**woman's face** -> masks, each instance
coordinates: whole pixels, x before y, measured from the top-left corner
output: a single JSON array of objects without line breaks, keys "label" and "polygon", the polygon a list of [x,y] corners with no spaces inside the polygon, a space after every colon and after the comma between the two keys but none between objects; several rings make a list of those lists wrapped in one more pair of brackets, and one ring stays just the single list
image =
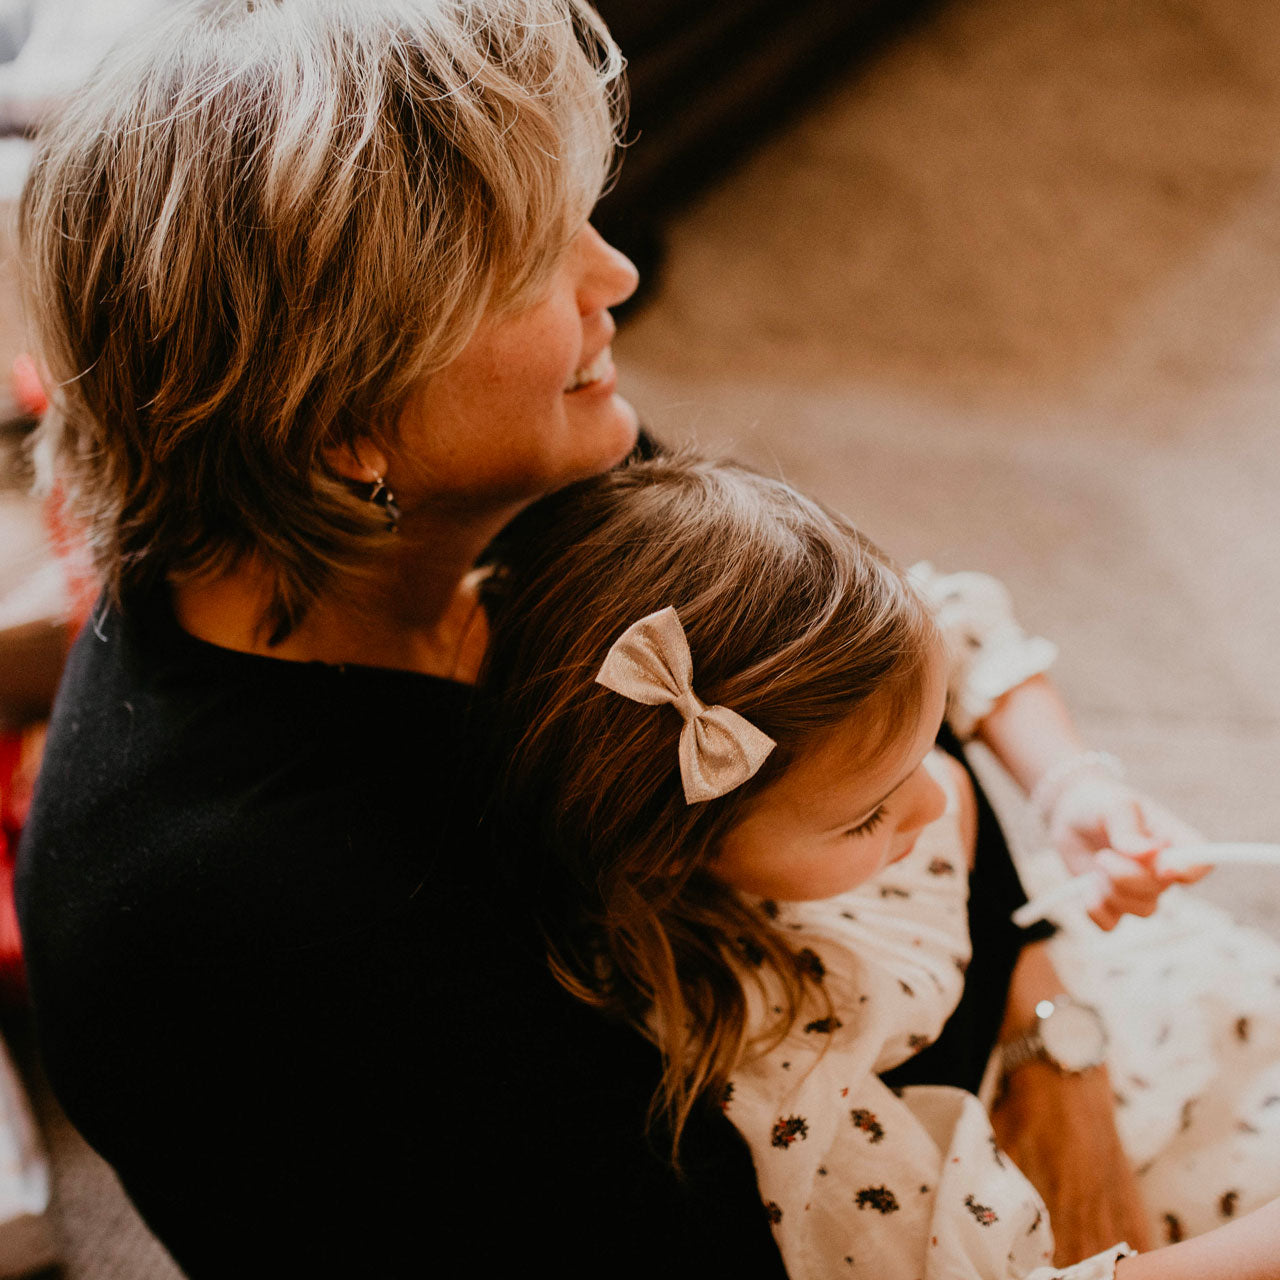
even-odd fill
[{"label": "woman's face", "polygon": [[618,395],[610,345],[616,327],[607,309],[630,297],[638,282],[634,265],[586,224],[571,242],[539,300],[517,313],[487,316],[457,358],[425,382],[401,412],[399,447],[388,462],[387,481],[407,516],[419,504],[434,510],[501,507],[528,500],[571,481],[604,471],[625,457],[636,441],[637,421],[632,405]]}]

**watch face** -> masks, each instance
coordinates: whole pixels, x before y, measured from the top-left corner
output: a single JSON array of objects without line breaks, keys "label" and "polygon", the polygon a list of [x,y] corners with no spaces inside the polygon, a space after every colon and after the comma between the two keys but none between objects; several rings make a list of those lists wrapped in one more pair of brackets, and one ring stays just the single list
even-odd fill
[{"label": "watch face", "polygon": [[1099,1015],[1090,1007],[1067,1003],[1055,1005],[1052,1013],[1039,1024],[1041,1039],[1050,1058],[1066,1071],[1079,1072],[1098,1065],[1105,1060],[1106,1034]]}]

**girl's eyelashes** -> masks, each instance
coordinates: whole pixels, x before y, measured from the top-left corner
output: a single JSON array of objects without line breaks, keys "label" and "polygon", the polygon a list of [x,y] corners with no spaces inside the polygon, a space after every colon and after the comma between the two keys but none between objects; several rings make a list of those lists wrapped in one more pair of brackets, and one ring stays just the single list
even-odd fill
[{"label": "girl's eyelashes", "polygon": [[882,822],[885,816],[885,808],[882,804],[864,820],[860,824],[845,831],[844,835],[850,837],[862,836],[870,833]]}]

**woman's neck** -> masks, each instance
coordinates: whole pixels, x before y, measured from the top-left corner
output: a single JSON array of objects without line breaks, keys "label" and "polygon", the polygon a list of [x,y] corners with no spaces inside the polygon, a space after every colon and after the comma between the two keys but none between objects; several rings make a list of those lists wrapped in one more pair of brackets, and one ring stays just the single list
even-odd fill
[{"label": "woman's neck", "polygon": [[191,635],[221,647],[289,661],[376,666],[414,671],[474,683],[487,642],[487,629],[478,594],[479,576],[473,572],[474,562],[513,512],[504,512],[467,526],[455,520],[429,530],[422,521],[406,522],[391,548],[345,591],[328,593],[317,600],[295,630],[274,646],[262,621],[271,592],[271,574],[258,563],[247,561],[219,578],[175,583],[174,606],[179,623]]}]

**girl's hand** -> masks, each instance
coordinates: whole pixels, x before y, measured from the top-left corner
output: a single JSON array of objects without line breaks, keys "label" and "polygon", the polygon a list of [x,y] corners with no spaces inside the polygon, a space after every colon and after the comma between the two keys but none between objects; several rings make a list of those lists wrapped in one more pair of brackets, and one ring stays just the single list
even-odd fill
[{"label": "girl's hand", "polygon": [[1074,875],[1100,870],[1106,877],[1106,890],[1090,907],[1088,914],[1103,930],[1112,930],[1125,913],[1148,917],[1155,911],[1160,894],[1173,883],[1193,883],[1211,870],[1208,866],[1176,871],[1158,871],[1155,867],[1160,851],[1171,846],[1202,842],[1202,836],[1155,801],[1115,777],[1102,773],[1081,773],[1058,793],[1045,820],[1050,839]]}]

